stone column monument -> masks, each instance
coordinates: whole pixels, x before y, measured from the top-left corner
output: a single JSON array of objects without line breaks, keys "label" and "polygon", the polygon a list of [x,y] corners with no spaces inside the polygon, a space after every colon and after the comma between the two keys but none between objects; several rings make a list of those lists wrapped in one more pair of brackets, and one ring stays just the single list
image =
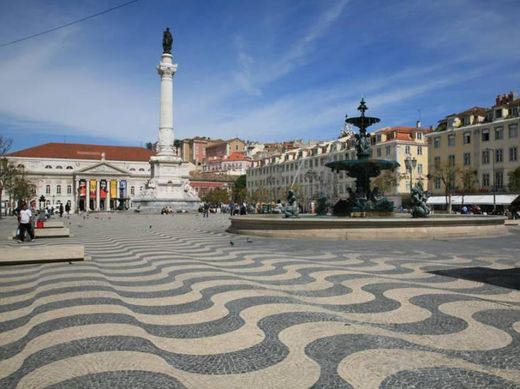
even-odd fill
[{"label": "stone column monument", "polygon": [[163,52],[157,70],[161,78],[160,112],[159,135],[157,146],[157,154],[151,157],[150,161],[151,169],[151,177],[147,184],[146,189],[133,199],[133,205],[143,212],[153,213],[158,212],[165,207],[169,207],[175,210],[182,210],[193,211],[198,209],[200,201],[196,193],[189,184],[189,164],[183,161],[174,151],[173,112],[173,77],[177,69],[177,64],[174,64],[171,52],[173,40],[168,27],[163,34]]}]

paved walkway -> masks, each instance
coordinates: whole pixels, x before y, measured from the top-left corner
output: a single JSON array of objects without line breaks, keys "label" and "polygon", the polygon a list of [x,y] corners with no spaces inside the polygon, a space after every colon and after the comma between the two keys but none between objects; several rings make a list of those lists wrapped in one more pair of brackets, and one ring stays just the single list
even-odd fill
[{"label": "paved walkway", "polygon": [[[495,388],[520,387],[520,228],[512,227],[512,236],[489,240],[406,242],[348,242],[276,240],[231,235],[223,232],[229,223],[224,215],[210,215],[209,220],[193,215],[156,216],[115,214],[64,219],[74,236],[67,239],[37,240],[27,245],[82,243],[91,260],[83,263],[46,264],[0,268],[0,388],[8,388],[296,388],[401,388],[406,387],[441,388]],[[14,228],[13,219],[0,221],[1,247],[18,245],[6,238]]]}]

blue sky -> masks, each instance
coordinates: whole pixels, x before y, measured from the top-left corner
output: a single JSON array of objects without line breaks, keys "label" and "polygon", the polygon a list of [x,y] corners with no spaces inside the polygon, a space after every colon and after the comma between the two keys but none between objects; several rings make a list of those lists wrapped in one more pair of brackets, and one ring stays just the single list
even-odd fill
[{"label": "blue sky", "polygon": [[[267,142],[288,139],[322,140],[336,138],[342,128],[345,114],[352,116],[362,95],[367,100],[370,115],[382,117],[381,126],[414,125],[419,116],[424,126],[434,125],[444,116],[476,105],[491,106],[497,94],[520,90],[520,65],[518,16],[520,9],[519,0],[416,0],[258,1],[206,0],[202,1],[143,0],[73,26],[0,49],[0,133],[13,139],[15,150],[50,141],[128,145],[141,145],[158,137],[160,78],[155,71],[162,51],[162,32],[168,25],[174,34],[173,55],[179,67],[174,82],[174,122],[176,139],[198,135],[226,138],[234,137]],[[0,44],[51,28],[120,4],[123,0],[62,1],[0,0]]]}]

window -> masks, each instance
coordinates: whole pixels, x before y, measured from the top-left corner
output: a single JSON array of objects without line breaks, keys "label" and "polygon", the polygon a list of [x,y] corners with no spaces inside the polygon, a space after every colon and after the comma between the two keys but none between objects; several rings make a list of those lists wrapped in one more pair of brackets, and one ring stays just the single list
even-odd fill
[{"label": "window", "polygon": [[509,160],[512,161],[517,161],[517,148],[516,146],[514,147],[509,148]]},{"label": "window", "polygon": [[68,195],[72,194],[72,187],[71,185],[67,185],[67,193]]},{"label": "window", "polygon": [[495,128],[495,140],[502,140],[503,138],[503,127],[499,127]]},{"label": "window", "polygon": [[51,165],[47,165],[46,164],[45,169],[52,169]]},{"label": "window", "polygon": [[499,109],[495,110],[495,118],[501,118],[502,116],[502,109]]},{"label": "window", "polygon": [[411,147],[408,145],[406,145],[405,148],[405,153],[409,155],[411,154]]},{"label": "window", "polygon": [[390,146],[386,146],[385,149],[385,154],[386,156],[390,156],[391,149]]},{"label": "window", "polygon": [[418,140],[422,140],[423,136],[423,135],[421,132],[417,132],[416,135],[416,139]]},{"label": "window", "polygon": [[490,140],[490,138],[489,129],[485,129],[483,130],[482,131],[482,141],[485,142]]},{"label": "window", "polygon": [[133,172],[137,169],[133,168],[128,169],[132,172]]},{"label": "window", "polygon": [[46,194],[50,194],[51,193],[51,189],[50,185],[46,185]]},{"label": "window", "polygon": [[499,190],[503,189],[504,180],[503,179],[503,172],[501,171],[497,171],[499,172],[495,172],[495,187],[498,191]]},{"label": "window", "polygon": [[454,134],[450,134],[448,137],[448,145],[449,147],[454,146],[455,146],[455,136]]},{"label": "window", "polygon": [[434,158],[434,167],[436,168],[440,168],[441,163],[440,156],[439,158],[438,156]]},{"label": "window", "polygon": [[376,151],[376,153],[377,157],[381,157],[382,156],[382,152],[381,148],[377,148]]},{"label": "window", "polygon": [[420,162],[417,166],[417,171],[419,175],[422,175],[423,173],[423,164],[420,164]]},{"label": "window", "polygon": [[517,124],[510,124],[508,128],[508,134],[509,138],[517,138],[518,136],[518,128]]},{"label": "window", "polygon": [[235,150],[238,151],[239,150],[239,146],[237,145],[235,145]]},{"label": "window", "polygon": [[440,137],[437,137],[433,139],[434,143],[434,148],[440,148],[440,142],[441,144],[440,140],[441,141]]},{"label": "window", "polygon": [[56,188],[56,194],[60,195],[61,193],[61,185],[57,185]]},{"label": "window", "polygon": [[19,169],[23,169],[26,167],[22,164],[18,164],[17,167]]},{"label": "window", "polygon": [[69,165],[69,166],[66,167],[67,170],[73,170],[73,167]]},{"label": "window", "polygon": [[417,155],[422,155],[422,146],[417,146]]},{"label": "window", "polygon": [[143,172],[146,170],[144,168],[140,168],[139,171],[139,172]]},{"label": "window", "polygon": [[489,164],[490,162],[490,155],[489,150],[483,150],[482,153],[482,164]]},{"label": "window", "polygon": [[466,144],[470,144],[471,142],[471,132],[465,132],[463,135],[463,143]]},{"label": "window", "polygon": [[503,162],[503,150],[501,149],[496,149],[495,152],[495,162],[499,163],[502,162]]},{"label": "window", "polygon": [[135,187],[133,186],[131,186],[130,191],[130,193],[132,196],[135,195]]},{"label": "window", "polygon": [[62,169],[64,168],[60,165],[58,165],[54,168],[58,169]]},{"label": "window", "polygon": [[483,187],[489,187],[490,185],[490,177],[489,173],[483,173],[482,176],[482,183]]},{"label": "window", "polygon": [[467,152],[463,154],[464,165],[471,165],[471,154],[468,152]]},{"label": "window", "polygon": [[449,166],[455,166],[455,155],[449,155],[448,158],[448,162]]},{"label": "window", "polygon": [[435,189],[440,189],[441,187],[441,179],[439,177],[435,177],[434,181],[434,185]]}]

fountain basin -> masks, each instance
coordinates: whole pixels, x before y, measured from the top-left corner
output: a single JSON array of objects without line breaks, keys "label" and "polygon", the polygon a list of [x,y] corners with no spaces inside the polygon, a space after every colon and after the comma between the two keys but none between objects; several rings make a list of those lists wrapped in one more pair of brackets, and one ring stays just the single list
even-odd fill
[{"label": "fountain basin", "polygon": [[427,240],[473,238],[484,238],[508,235],[509,232],[505,224],[506,217],[496,216],[450,216],[425,218],[399,217],[357,218],[346,218],[305,216],[297,218],[282,218],[278,215],[248,215],[231,217],[231,224],[227,231],[233,233],[246,235],[266,237],[323,240]]},{"label": "fountain basin", "polygon": [[348,172],[355,170],[361,170],[366,169],[370,172],[375,172],[370,175],[370,177],[377,176],[381,170],[391,170],[399,167],[399,163],[395,161],[390,160],[372,159],[360,159],[356,160],[344,160],[329,162],[324,165],[336,171],[346,170]]}]

